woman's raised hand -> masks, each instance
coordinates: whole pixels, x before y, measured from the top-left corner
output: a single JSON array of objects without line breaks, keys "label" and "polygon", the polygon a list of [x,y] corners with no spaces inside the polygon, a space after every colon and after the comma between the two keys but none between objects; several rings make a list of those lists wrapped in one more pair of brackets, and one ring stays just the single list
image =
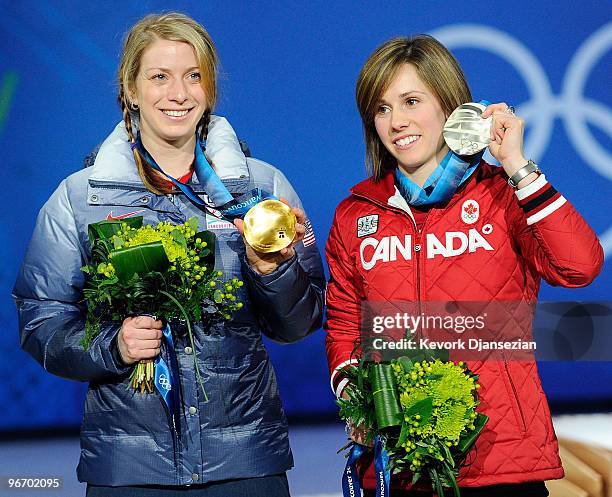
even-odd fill
[{"label": "woman's raised hand", "polygon": [[515,115],[512,109],[506,103],[498,103],[487,106],[482,115],[482,119],[493,115],[493,123],[491,133],[491,141],[489,145],[489,151],[494,158],[499,161],[508,176],[512,176],[516,171],[526,165],[527,161],[523,154],[523,144],[524,120]]},{"label": "woman's raised hand", "polygon": [[[291,208],[297,219],[296,230],[296,234],[290,245],[277,252],[266,253],[262,253],[255,250],[244,239],[247,260],[252,269],[257,272],[264,275],[272,273],[281,264],[295,255],[295,245],[304,238],[305,230],[305,215],[304,211],[298,208]],[[235,219],[234,223],[240,234],[244,237],[244,228],[242,219]],[[289,203],[286,199],[282,198],[279,200],[290,207]]]}]

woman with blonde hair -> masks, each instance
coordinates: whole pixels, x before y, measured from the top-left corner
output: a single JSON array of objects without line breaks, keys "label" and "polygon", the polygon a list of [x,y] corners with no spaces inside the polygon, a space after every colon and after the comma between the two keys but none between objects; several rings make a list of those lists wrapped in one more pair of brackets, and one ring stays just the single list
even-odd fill
[{"label": "woman with blonde hair", "polygon": [[[553,286],[580,287],[588,285],[602,269],[603,251],[594,232],[569,202],[549,184],[537,165],[523,156],[523,122],[504,104],[489,105],[482,113],[482,118],[493,116],[489,150],[502,167],[495,167],[482,160],[482,153],[464,157],[449,150],[442,133],[446,121],[455,108],[473,100],[458,62],[446,48],[431,36],[424,35],[393,39],[383,44],[368,58],[358,78],[356,96],[365,136],[366,161],[371,177],[351,188],[351,194],[338,205],[326,249],[330,272],[327,296],[326,346],[333,391],[346,397],[347,380],[340,369],[356,361],[353,351],[360,338],[361,304],[393,306],[403,302],[428,307],[427,303],[470,302],[488,304],[496,301],[535,305],[542,277]],[[554,430],[535,361],[473,360],[467,364],[480,377],[480,411],[490,418],[458,478],[462,496],[503,497],[548,495],[543,481],[563,477]],[[429,486],[412,486],[412,474],[401,473],[391,478],[392,496],[432,496]],[[373,495],[376,482],[372,462],[365,458],[361,463],[360,479],[367,495]],[[358,443],[365,442],[363,427],[351,427],[351,437]]]},{"label": "woman with blonde hair", "polygon": [[[324,275],[316,244],[302,242],[307,222],[299,198],[283,174],[271,165],[245,156],[232,128],[225,119],[211,114],[217,99],[218,58],[212,40],[201,25],[183,14],[148,15],[135,24],[127,34],[119,68],[119,102],[124,118],[102,145],[92,166],[66,177],[42,209],[14,291],[20,321],[22,346],[48,371],[65,378],[89,382],[81,435],[81,457],[77,472],[80,481],[87,482],[87,496],[217,496],[286,497],[289,493],[285,471],[293,466],[287,428],[274,373],[262,340],[262,334],[282,343],[297,341],[321,326]],[[128,388],[130,374],[136,362],[155,359],[168,344],[162,340],[162,322],[150,316],[126,316],[122,323],[106,323],[87,351],[80,345],[85,325],[82,266],[90,259],[87,226],[104,219],[122,219],[139,214],[152,226],[162,221],[179,224],[194,216],[217,235],[215,266],[229,279],[237,277],[245,281],[237,296],[244,305],[229,321],[214,321],[208,326],[195,322],[193,347],[186,335],[184,322],[171,323],[181,399],[178,422],[173,424],[157,392],[141,395]],[[259,188],[291,203],[298,221],[297,234],[290,247],[268,255],[257,252],[242,239],[242,221],[225,218],[223,207]],[[194,354],[210,399],[207,403],[197,385]]]}]

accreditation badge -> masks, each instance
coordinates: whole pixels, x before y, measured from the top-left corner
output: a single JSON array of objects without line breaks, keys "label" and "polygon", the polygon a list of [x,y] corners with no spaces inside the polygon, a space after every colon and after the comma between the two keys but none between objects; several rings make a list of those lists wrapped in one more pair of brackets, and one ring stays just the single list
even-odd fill
[{"label": "accreditation badge", "polygon": [[211,205],[209,197],[206,194],[202,195],[206,203],[206,230],[223,230],[230,229],[235,230],[236,228],[234,224],[226,219],[223,218],[222,213],[218,210],[214,209]]}]

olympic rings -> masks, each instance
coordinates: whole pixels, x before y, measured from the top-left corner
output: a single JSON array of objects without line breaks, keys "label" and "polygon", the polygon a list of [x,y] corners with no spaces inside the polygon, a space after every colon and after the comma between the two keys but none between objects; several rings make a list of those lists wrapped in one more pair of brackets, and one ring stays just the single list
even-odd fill
[{"label": "olympic rings", "polygon": [[[532,99],[519,106],[518,113],[531,129],[525,141],[525,149],[535,162],[539,162],[549,144],[554,126],[555,117],[562,120],[569,140],[582,160],[597,173],[612,181],[612,154],[596,141],[587,125],[596,126],[612,139],[612,113],[610,107],[604,103],[594,101],[584,96],[586,81],[596,64],[612,46],[612,21],[591,34],[575,53],[570,61],[561,86],[562,90],[559,96],[553,95],[549,80],[542,66],[528,48],[507,33],[490,27],[476,24],[460,24],[445,26],[430,33],[449,48],[477,48],[497,55],[511,64],[526,84]],[[606,254],[612,253],[612,226],[600,238]]]}]

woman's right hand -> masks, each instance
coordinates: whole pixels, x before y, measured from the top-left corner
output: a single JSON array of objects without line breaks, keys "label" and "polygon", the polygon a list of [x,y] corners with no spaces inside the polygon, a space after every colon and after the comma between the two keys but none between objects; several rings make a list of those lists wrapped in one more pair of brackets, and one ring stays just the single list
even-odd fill
[{"label": "woman's right hand", "polygon": [[138,316],[134,317],[129,317],[124,320],[120,331],[117,338],[117,346],[123,362],[127,365],[135,363],[143,360],[155,358],[160,352],[162,332],[162,321],[154,319],[148,316]]},{"label": "woman's right hand", "polygon": [[[370,431],[362,425],[355,426],[353,423],[349,422],[347,424],[347,433],[350,439],[354,442],[358,444],[370,447],[373,447],[373,442],[366,443],[366,439]],[[341,393],[341,397],[346,399],[350,398],[345,388]]]},{"label": "woman's right hand", "polygon": [[370,431],[362,425],[356,426],[349,422],[347,429],[348,435],[352,441],[356,443],[364,446],[373,447],[373,441],[366,442],[367,437]]},{"label": "woman's right hand", "polygon": [[[244,237],[244,223],[242,219],[238,219],[234,220],[234,224],[239,232],[243,236],[246,252],[247,262],[254,271],[260,274],[265,275],[269,274],[276,270],[278,266],[295,255],[295,245],[303,239],[305,234],[305,212],[301,209],[291,208],[296,217],[297,222],[296,227],[296,235],[289,246],[276,252],[266,253],[262,253],[258,252],[250,246]],[[290,207],[292,207],[286,199],[280,197],[280,201]]]}]

